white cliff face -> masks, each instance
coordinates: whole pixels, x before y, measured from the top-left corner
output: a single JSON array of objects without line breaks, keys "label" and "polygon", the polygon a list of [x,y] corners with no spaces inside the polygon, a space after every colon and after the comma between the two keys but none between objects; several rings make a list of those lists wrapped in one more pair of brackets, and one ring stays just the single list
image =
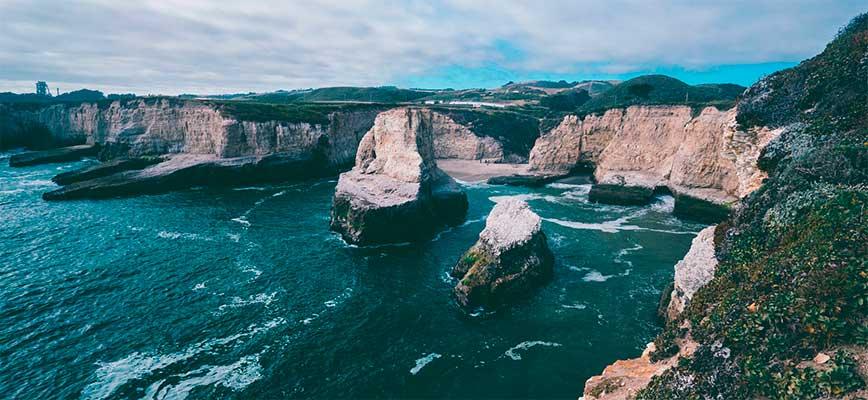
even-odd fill
[{"label": "white cliff face", "polygon": [[467,127],[457,123],[450,117],[436,112],[431,112],[431,119],[434,136],[434,153],[436,158],[445,159],[486,160],[499,161],[503,159],[503,152],[502,145],[496,140],[490,137],[481,137],[476,135]]},{"label": "white cliff face", "polygon": [[682,260],[675,265],[675,273],[674,286],[667,312],[667,317],[671,320],[676,319],[699,289],[712,280],[718,263],[715,255],[714,242],[714,233],[716,226],[709,226],[702,230],[693,240],[689,250]]},{"label": "white cliff face", "polygon": [[219,158],[261,156],[276,153],[287,153],[305,156],[321,150],[331,166],[339,167],[353,162],[358,144],[365,132],[372,126],[378,110],[344,111],[331,113],[328,124],[280,121],[240,121],[220,110],[218,106],[203,102],[168,99],[139,99],[123,102],[117,101],[107,104],[85,103],[77,106],[57,105],[46,107],[31,113],[17,113],[17,118],[36,122],[45,125],[58,142],[122,145],[126,154],[133,156],[176,154],[214,155]]},{"label": "white cliff face", "polygon": [[722,111],[707,106],[698,116],[693,116],[690,106],[633,106],[625,110],[613,109],[600,116],[590,115],[581,120],[574,116],[567,116],[558,127],[538,139],[531,154],[531,169],[540,172],[564,173],[583,161],[596,163],[595,178],[599,183],[649,187],[666,186],[675,192],[719,203],[730,203],[748,194],[759,186],[766,175],[756,167],[756,161],[761,151],[780,131],[762,130],[738,131],[735,123],[736,109]]}]

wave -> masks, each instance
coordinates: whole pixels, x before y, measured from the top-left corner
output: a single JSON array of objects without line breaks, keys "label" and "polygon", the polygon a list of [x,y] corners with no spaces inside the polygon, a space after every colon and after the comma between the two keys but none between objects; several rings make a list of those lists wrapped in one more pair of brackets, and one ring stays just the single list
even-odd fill
[{"label": "wave", "polygon": [[524,341],[513,347],[507,350],[504,355],[510,358],[515,361],[522,360],[521,355],[517,352],[520,350],[527,350],[533,347],[538,346],[555,347],[559,347],[563,346],[559,343],[540,341]]},{"label": "wave", "polygon": [[412,375],[415,375],[421,371],[424,367],[434,360],[442,357],[442,355],[435,353],[431,353],[415,361],[415,366],[409,370]]},{"label": "wave", "polygon": [[695,235],[699,232],[648,228],[641,227],[637,225],[627,224],[628,221],[636,217],[633,215],[598,223],[587,223],[565,220],[554,218],[543,218],[543,220],[573,229],[590,230],[595,230],[607,233],[617,233],[623,231],[646,231],[673,234]]},{"label": "wave", "polygon": [[618,274],[608,275],[604,275],[596,270],[592,270],[582,278],[583,281],[588,282],[604,282],[612,278],[616,277],[620,277],[627,276],[631,273],[632,269],[627,269],[623,272]]},{"label": "wave", "polygon": [[156,235],[160,238],[174,240],[180,239],[189,240],[214,241],[212,239],[198,234],[192,233],[187,233],[167,231],[161,231]]},{"label": "wave", "polygon": [[587,305],[583,304],[577,304],[561,304],[562,309],[563,308],[572,309],[583,310],[587,308]]},{"label": "wave", "polygon": [[[259,334],[285,323],[284,318],[278,318],[259,325],[251,325],[243,332],[223,338],[211,339],[192,345],[181,351],[167,354],[143,353],[135,352],[121,359],[111,362],[97,362],[98,367],[94,374],[94,381],[85,386],[81,394],[82,399],[104,399],[109,397],[119,388],[132,381],[141,380],[152,374],[167,368],[192,359],[200,354],[213,352],[217,348]],[[183,377],[192,373],[181,374]]]},{"label": "wave", "polygon": [[203,386],[216,385],[228,388],[234,391],[238,391],[243,389],[261,378],[263,370],[259,362],[259,354],[244,357],[229,365],[223,365],[215,366],[207,365],[193,371],[173,376],[173,378],[185,378],[173,384],[167,384],[165,379],[156,382],[147,388],[144,398],[156,400],[173,399],[181,400],[187,398],[193,389]]},{"label": "wave", "polygon": [[277,292],[273,292],[270,294],[261,293],[249,296],[247,298],[243,298],[236,296],[232,298],[230,304],[224,304],[218,307],[218,310],[223,311],[226,309],[231,309],[243,307],[256,304],[262,304],[267,307],[276,299]]}]

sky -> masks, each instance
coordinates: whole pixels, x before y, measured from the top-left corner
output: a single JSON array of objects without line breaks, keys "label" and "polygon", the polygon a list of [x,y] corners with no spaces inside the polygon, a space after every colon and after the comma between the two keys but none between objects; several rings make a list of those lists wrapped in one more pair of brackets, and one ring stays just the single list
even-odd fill
[{"label": "sky", "polygon": [[542,80],[626,79],[648,73],[663,73],[691,83],[731,82],[748,86],[763,76],[817,54],[851,18],[868,10],[864,0],[816,1],[694,1],[462,0],[392,1],[339,0],[259,1],[149,0],[119,1],[0,0],[0,91],[35,92],[34,81],[46,80],[54,93],[87,88],[113,93],[161,94],[261,92],[327,86],[382,86],[437,88],[497,87],[509,81]]}]

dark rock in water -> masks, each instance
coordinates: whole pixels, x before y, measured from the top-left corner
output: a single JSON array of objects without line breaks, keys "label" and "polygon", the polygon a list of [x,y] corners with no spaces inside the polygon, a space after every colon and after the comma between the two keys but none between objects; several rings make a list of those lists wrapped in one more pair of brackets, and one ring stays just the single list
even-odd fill
[{"label": "dark rock in water", "polygon": [[564,175],[511,175],[509,176],[502,176],[492,177],[487,180],[487,184],[498,185],[520,186],[533,187],[540,187],[564,177]]},{"label": "dark rock in water", "polygon": [[725,220],[729,215],[731,211],[730,207],[690,196],[676,193],[673,214],[680,218],[689,219],[704,223],[715,224]]},{"label": "dark rock in water", "polygon": [[591,187],[589,194],[589,201],[607,204],[626,205],[646,205],[652,200],[654,192],[652,188],[637,186],[627,186],[611,184],[596,184]]},{"label": "dark rock in water", "polygon": [[429,238],[444,226],[460,224],[465,217],[468,206],[466,196],[455,181],[440,170],[435,164],[431,123],[430,111],[410,108],[400,108],[381,113],[377,118],[373,128],[363,138],[358,150],[355,168],[341,175],[336,190],[331,214],[330,229],[340,233],[348,243],[363,245],[395,243],[423,240]]},{"label": "dark rock in water", "polygon": [[59,189],[42,194],[44,200],[62,200],[88,198],[105,198],[146,194],[156,194],[198,186],[227,186],[310,178],[327,175],[333,172],[323,167],[321,160],[309,158],[300,158],[295,155],[278,153],[263,157],[218,158],[208,155],[180,155],[169,158],[165,161],[139,170],[128,170],[92,179],[72,183]]},{"label": "dark rock in water", "polygon": [[66,172],[59,174],[52,178],[52,181],[60,185],[66,185],[77,182],[103,177],[124,171],[135,170],[139,170],[164,161],[161,157],[145,157],[143,158],[127,158],[114,160],[97,165],[73,171]]},{"label": "dark rock in water", "polygon": [[78,145],[41,151],[28,152],[11,156],[8,163],[12,167],[19,167],[37,165],[42,164],[77,161],[84,157],[97,156],[100,147],[96,145]]},{"label": "dark rock in water", "polygon": [[511,198],[497,203],[486,220],[486,228],[480,233],[478,242],[466,252],[452,270],[451,276],[461,279],[452,292],[462,306],[472,308],[481,306],[490,308],[499,306],[526,295],[535,288],[542,285],[552,276],[554,257],[548,246],[546,237],[541,228],[541,218],[522,200]]}]

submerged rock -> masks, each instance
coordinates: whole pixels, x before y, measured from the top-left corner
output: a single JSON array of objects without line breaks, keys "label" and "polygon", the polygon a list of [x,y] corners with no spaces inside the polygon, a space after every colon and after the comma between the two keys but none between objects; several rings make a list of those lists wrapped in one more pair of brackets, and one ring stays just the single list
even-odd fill
[{"label": "submerged rock", "polygon": [[563,175],[521,174],[515,174],[513,175],[492,177],[487,180],[487,183],[493,185],[521,186],[532,187],[540,187],[553,182],[564,177]]},{"label": "submerged rock", "polygon": [[466,196],[455,181],[437,167],[434,155],[431,111],[413,108],[400,108],[384,112],[377,116],[374,125],[360,143],[354,168],[340,176],[333,202],[330,227],[350,243],[362,245],[393,243],[423,240],[431,237],[439,228],[460,223],[465,217],[468,205]]},{"label": "submerged rock", "polygon": [[11,156],[8,164],[12,167],[19,167],[50,163],[77,161],[84,157],[96,156],[99,150],[99,146],[91,145],[78,145],[74,146],[58,148],[48,150],[27,152]]},{"label": "submerged rock", "polygon": [[649,187],[639,186],[627,186],[615,184],[594,184],[589,192],[589,201],[599,203],[623,205],[644,205],[650,203],[654,194],[654,189]]},{"label": "submerged rock", "polygon": [[512,197],[496,204],[487,219],[485,229],[480,233],[478,242],[466,252],[452,270],[451,276],[461,279],[452,292],[461,305],[467,307],[475,307],[479,306],[492,307],[503,304],[514,298],[525,294],[530,290],[545,283],[552,275],[554,259],[541,228],[541,218],[531,210],[524,201]]}]

